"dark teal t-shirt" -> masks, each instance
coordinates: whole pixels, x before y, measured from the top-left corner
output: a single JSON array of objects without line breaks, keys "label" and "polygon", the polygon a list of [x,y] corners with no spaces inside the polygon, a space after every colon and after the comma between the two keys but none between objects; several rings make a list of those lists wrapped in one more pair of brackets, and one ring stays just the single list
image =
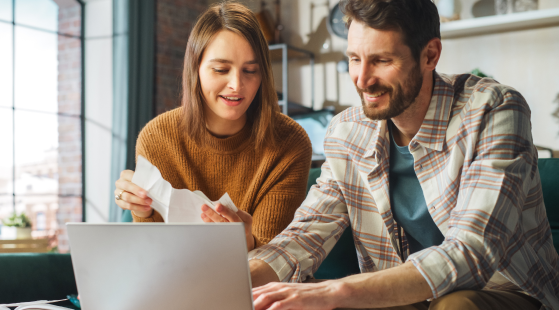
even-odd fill
[{"label": "dark teal t-shirt", "polygon": [[444,237],[429,213],[420,183],[414,170],[414,160],[409,150],[408,146],[398,146],[395,142],[392,133],[392,128],[393,124],[389,121],[390,135],[390,158],[389,181],[389,190],[391,205],[391,209],[395,220],[404,229],[410,249],[410,254],[435,245],[439,245],[443,242]]}]

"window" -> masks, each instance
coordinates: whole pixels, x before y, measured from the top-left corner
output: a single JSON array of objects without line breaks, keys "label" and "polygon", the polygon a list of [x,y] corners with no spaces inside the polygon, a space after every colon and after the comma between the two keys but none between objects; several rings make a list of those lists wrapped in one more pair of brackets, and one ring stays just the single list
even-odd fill
[{"label": "window", "polygon": [[33,238],[49,238],[54,241],[50,243],[64,253],[68,250],[65,222],[82,220],[82,78],[82,4],[74,0],[0,0],[0,220],[9,216],[14,212],[26,214],[33,224]]}]

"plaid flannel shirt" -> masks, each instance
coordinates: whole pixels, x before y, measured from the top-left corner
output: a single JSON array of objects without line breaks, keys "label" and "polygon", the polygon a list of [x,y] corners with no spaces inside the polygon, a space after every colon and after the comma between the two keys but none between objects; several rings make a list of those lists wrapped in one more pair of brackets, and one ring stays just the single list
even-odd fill
[{"label": "plaid flannel shirt", "polygon": [[559,275],[558,256],[553,246],[550,228],[545,209],[537,164],[537,153],[532,143],[529,107],[520,93],[491,79],[483,79],[467,74],[450,76],[435,73],[432,97],[427,113],[419,131],[409,144],[414,160],[414,166],[432,218],[445,237],[444,243],[410,255],[405,234],[395,221],[391,212],[388,181],[390,140],[386,121],[372,121],[365,116],[361,107],[350,108],[336,116],[329,126],[324,142],[326,161],[322,167],[321,175],[298,210],[292,223],[270,243],[249,253],[249,258],[263,260],[273,268],[281,281],[300,282],[313,274],[346,228],[351,227],[357,251],[360,268],[363,273],[386,269],[411,261],[429,283],[434,299],[460,289],[518,289],[543,302],[542,309],[559,309]]}]

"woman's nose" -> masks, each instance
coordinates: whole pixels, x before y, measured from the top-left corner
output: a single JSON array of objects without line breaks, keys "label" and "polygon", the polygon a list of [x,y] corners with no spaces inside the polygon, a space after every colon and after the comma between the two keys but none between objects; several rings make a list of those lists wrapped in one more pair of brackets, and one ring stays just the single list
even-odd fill
[{"label": "woman's nose", "polygon": [[228,87],[233,90],[236,91],[240,90],[242,87],[242,80],[239,72],[233,72],[231,75],[231,77],[228,84]]}]

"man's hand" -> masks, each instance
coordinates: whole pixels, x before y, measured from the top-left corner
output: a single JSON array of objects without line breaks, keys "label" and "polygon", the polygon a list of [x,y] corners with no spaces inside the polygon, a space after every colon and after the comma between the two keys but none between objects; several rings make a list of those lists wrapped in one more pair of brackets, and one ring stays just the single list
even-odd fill
[{"label": "man's hand", "polygon": [[[270,283],[264,286],[253,288],[253,294],[256,310],[267,309],[273,310],[288,309],[292,310],[299,309],[323,309],[346,308],[370,308],[389,307],[407,305],[423,301],[433,296],[430,287],[419,271],[410,261],[400,266],[377,272],[359,274],[336,280],[313,283]],[[251,264],[251,273],[254,280],[255,277],[255,269]],[[264,271],[258,274],[268,274],[264,265],[259,268]],[[263,264],[273,271],[270,266],[260,261]]]},{"label": "man's hand", "polygon": [[262,310],[266,309],[273,310],[328,310],[336,308],[339,303],[338,299],[343,297],[343,283],[336,281],[326,281],[318,283],[281,283],[275,282],[259,287],[253,289],[253,293],[255,310]]}]

